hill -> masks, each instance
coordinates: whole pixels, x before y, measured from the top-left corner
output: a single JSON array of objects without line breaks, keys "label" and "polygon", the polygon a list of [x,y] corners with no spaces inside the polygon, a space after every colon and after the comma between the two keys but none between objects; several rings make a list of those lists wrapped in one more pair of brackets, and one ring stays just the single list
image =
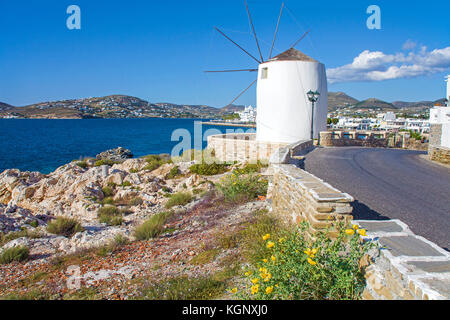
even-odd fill
[{"label": "hill", "polygon": [[349,96],[343,92],[328,92],[328,109],[329,111],[333,111],[340,107],[344,107],[354,105],[359,102],[358,100],[354,98]]},{"label": "hill", "polygon": [[394,110],[398,108],[391,103],[390,103],[374,98],[369,98],[369,99],[356,103],[353,108],[356,109],[373,109],[390,110]]}]

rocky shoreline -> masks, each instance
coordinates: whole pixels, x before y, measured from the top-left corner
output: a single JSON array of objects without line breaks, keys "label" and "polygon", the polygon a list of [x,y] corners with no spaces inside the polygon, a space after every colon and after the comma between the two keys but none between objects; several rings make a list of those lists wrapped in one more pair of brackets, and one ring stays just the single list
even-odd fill
[{"label": "rocky shoreline", "polygon": [[[26,261],[0,265],[0,297],[32,274],[47,271],[55,260],[98,249],[109,245],[119,237],[128,243],[119,251],[130,258],[128,262],[115,263],[107,267],[103,262],[93,263],[80,279],[104,283],[113,279],[131,279],[147,273],[148,257],[157,251],[161,263],[170,266],[158,272],[167,275],[186,268],[169,264],[179,255],[189,259],[197,254],[200,240],[210,239],[219,224],[222,229],[244,222],[253,211],[266,208],[266,201],[250,201],[238,206],[225,205],[215,189],[215,184],[231,173],[232,168],[242,167],[242,163],[233,165],[225,173],[203,176],[189,171],[194,161],[178,159],[175,163],[165,156],[154,156],[134,158],[129,150],[118,148],[101,154],[95,158],[71,162],[46,175],[36,172],[23,172],[16,169],[6,170],[0,174],[0,236],[0,254],[10,248],[23,246],[28,248],[30,258]],[[148,241],[136,241],[134,230],[153,215],[169,210],[173,213],[171,219],[165,227],[168,232],[156,239]],[[71,218],[78,220],[83,230],[70,237],[49,233],[47,225],[59,217]],[[100,222],[98,212],[104,207],[113,207],[124,213],[120,224],[114,225]],[[168,207],[171,196],[178,193],[191,194],[190,202]],[[58,283],[59,293],[67,291],[63,276]],[[197,267],[201,274],[213,270]],[[30,288],[21,287],[25,292]],[[157,242],[163,247],[154,246]],[[8,241],[10,234],[14,236]]]}]

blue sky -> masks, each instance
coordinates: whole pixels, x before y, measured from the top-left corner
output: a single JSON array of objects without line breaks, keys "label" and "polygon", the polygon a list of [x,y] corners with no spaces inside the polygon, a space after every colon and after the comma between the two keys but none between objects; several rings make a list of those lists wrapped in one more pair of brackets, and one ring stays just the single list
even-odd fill
[{"label": "blue sky", "polygon": [[[44,101],[116,94],[127,94],[154,102],[169,102],[191,104],[203,104],[219,107],[226,105],[256,78],[255,73],[205,74],[202,70],[256,67],[256,63],[215,31],[212,27],[217,26],[257,57],[257,48],[251,32],[243,0],[139,1],[65,0],[0,0],[0,101],[19,106]],[[296,48],[324,63],[333,76],[328,91],[343,91],[359,100],[374,97],[389,101],[400,100],[410,101],[439,99],[445,96],[444,76],[450,72],[448,54],[450,43],[450,1],[425,1],[310,1],[286,0],[274,54],[284,51],[305,31],[310,28],[311,32]],[[248,0],[264,57],[268,56],[282,0]],[[81,30],[68,30],[66,26],[66,8],[73,3],[81,8]],[[367,6],[377,4],[381,9],[381,30],[369,30],[366,26]],[[255,104],[256,91],[254,87],[235,103]],[[368,65],[360,69],[353,62],[356,57]]]}]

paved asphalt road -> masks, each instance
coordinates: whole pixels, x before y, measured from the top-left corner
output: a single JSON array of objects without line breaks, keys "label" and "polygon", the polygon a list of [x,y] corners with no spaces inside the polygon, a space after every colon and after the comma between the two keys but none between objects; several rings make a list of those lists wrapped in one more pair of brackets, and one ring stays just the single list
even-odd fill
[{"label": "paved asphalt road", "polygon": [[399,219],[407,224],[413,232],[426,238],[449,250],[450,246],[450,169],[430,162],[421,156],[424,152],[405,150],[366,148],[356,147],[343,147],[339,148],[318,148],[307,155],[304,161],[304,169],[319,177],[340,190],[348,193],[355,198],[354,213],[356,219]]}]

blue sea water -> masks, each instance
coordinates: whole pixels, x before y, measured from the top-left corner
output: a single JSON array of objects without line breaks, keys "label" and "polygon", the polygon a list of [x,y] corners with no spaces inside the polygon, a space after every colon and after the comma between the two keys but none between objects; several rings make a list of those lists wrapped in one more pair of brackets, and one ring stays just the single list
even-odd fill
[{"label": "blue sea water", "polygon": [[[131,150],[135,157],[151,154],[171,153],[173,147],[182,140],[171,141],[172,132],[177,129],[187,129],[191,134],[191,143],[194,148],[194,121],[200,120],[186,119],[170,119],[152,118],[150,119],[93,119],[71,120],[0,119],[0,172],[6,169],[13,168],[30,171],[39,171],[43,173],[48,173],[73,160],[85,157],[95,157],[98,153],[120,146]],[[209,135],[206,131],[212,128],[224,133],[228,130],[240,129],[247,132],[248,128],[227,127],[202,125],[203,134]],[[207,143],[203,141],[203,149]]]}]

